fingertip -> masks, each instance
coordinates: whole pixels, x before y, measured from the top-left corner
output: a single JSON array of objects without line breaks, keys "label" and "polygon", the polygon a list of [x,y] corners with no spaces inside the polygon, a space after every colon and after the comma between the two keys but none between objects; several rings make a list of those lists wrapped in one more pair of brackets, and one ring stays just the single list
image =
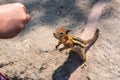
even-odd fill
[{"label": "fingertip", "polygon": [[26,21],[27,24],[30,20],[30,16],[31,15],[27,14]]},{"label": "fingertip", "polygon": [[28,23],[30,21],[30,17],[29,14],[25,14],[27,15],[23,18],[24,22],[23,20],[24,25]]}]

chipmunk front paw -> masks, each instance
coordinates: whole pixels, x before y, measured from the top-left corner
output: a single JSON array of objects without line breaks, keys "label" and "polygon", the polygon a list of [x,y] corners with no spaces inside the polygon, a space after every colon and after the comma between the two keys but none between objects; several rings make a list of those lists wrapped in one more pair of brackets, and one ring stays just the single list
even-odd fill
[{"label": "chipmunk front paw", "polygon": [[55,48],[58,49],[59,45],[56,45]]}]

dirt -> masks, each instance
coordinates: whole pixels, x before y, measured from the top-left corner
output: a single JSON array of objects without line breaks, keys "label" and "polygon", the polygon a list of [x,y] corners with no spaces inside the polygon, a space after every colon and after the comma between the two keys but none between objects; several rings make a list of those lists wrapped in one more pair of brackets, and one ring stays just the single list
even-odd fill
[{"label": "dirt", "polygon": [[76,36],[80,36],[85,23],[86,23],[88,14],[89,14],[92,8],[92,7],[97,0],[4,0],[0,0],[0,4],[19,2],[24,3],[27,8],[29,15],[30,13],[31,19],[30,23],[26,25],[26,29],[23,30],[20,34],[15,37],[11,39],[0,39],[0,72],[5,75],[8,79],[9,80],[67,80],[69,79],[71,74],[78,70],[78,75],[77,73],[78,80],[120,80],[120,57],[119,59],[120,53],[120,42],[119,44],[120,38],[120,1],[118,0],[113,0],[106,9],[103,13],[97,24],[97,25],[100,30],[100,34],[98,39],[95,43],[89,50],[87,53],[87,57],[86,66],[83,68],[79,67],[81,66],[81,59],[77,56],[79,55],[72,53],[67,55],[65,51],[61,52],[57,50],[55,50],[55,45],[56,45],[58,41],[53,37],[53,33],[56,28],[59,27],[65,23],[66,23],[65,27],[71,30],[71,34]]}]

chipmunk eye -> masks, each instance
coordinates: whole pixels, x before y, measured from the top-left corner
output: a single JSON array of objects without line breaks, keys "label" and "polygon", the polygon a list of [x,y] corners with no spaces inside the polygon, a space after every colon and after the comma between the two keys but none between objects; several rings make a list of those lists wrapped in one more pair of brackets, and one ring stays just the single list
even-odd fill
[{"label": "chipmunk eye", "polygon": [[59,35],[61,38],[63,36],[63,32],[60,32]]},{"label": "chipmunk eye", "polygon": [[58,33],[61,35],[63,35],[63,32]]}]

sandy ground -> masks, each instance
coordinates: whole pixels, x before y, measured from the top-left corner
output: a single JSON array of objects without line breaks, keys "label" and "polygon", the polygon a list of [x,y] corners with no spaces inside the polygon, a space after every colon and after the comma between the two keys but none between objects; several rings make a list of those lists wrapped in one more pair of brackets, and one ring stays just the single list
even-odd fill
[{"label": "sandy ground", "polygon": [[[87,17],[90,11],[92,6],[96,0],[0,0],[0,4],[19,2],[25,4],[31,17],[31,21],[30,23],[26,25],[26,29],[22,31],[19,35],[14,38],[5,40],[4,39],[0,39],[0,72],[2,73],[10,79],[7,80],[68,80],[70,76],[74,71],[78,69],[81,64],[81,60],[80,59],[76,54],[71,54],[67,55],[66,56],[65,51],[61,52],[55,50],[55,46],[58,42],[53,36],[54,29],[66,23],[66,28],[70,29],[71,31],[72,29],[71,34],[76,36],[80,36],[82,28],[84,25],[87,19]],[[120,38],[120,1],[118,0],[113,0],[110,5],[104,12],[104,13],[101,18],[98,22],[97,26],[99,27],[100,31],[100,35],[97,41],[96,42],[90,49],[87,53],[87,60],[86,65],[87,66],[82,69],[80,69],[80,73],[78,73],[79,79],[77,80],[120,80],[120,57],[119,59],[120,53],[120,42],[119,44]]]}]

